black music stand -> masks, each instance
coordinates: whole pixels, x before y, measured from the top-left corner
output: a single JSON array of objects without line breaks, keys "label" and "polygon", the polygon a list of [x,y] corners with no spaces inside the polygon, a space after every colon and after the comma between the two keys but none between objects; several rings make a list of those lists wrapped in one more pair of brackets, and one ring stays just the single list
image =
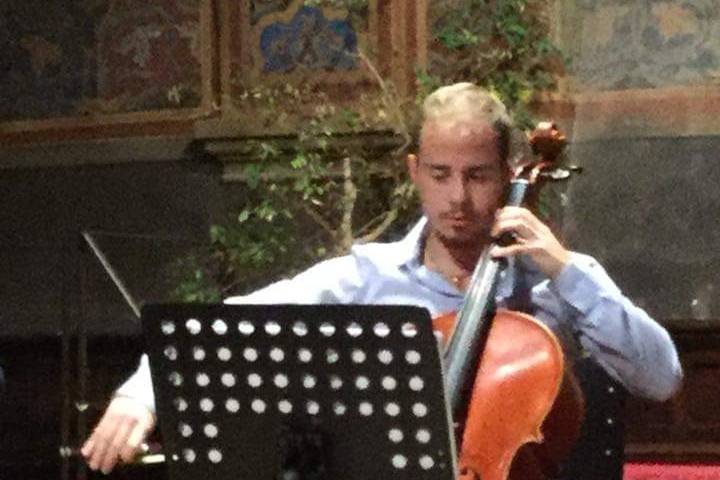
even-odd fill
[{"label": "black music stand", "polygon": [[171,480],[196,480],[200,478],[263,480],[379,480],[455,480],[454,451],[437,344],[427,311],[416,307],[380,306],[282,305],[149,305],[143,308],[143,328],[149,356],[164,448]]}]

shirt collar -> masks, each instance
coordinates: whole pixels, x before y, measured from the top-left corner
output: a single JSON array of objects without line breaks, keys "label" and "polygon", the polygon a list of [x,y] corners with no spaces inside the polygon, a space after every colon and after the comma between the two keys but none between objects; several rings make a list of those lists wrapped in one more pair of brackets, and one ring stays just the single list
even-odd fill
[{"label": "shirt collar", "polygon": [[421,256],[424,242],[426,234],[427,218],[423,216],[412,228],[404,238],[398,242],[398,250],[394,258],[396,265],[409,267],[422,265]]},{"label": "shirt collar", "polygon": [[[394,252],[392,261],[400,267],[410,269],[416,269],[423,265],[422,252],[427,234],[428,223],[427,218],[423,216],[416,223],[403,239],[396,243],[398,249]],[[511,296],[516,277],[521,272],[531,277],[539,274],[539,270],[532,261],[522,256],[518,258],[512,257],[508,259],[508,264],[502,277],[504,277],[498,287],[497,296],[503,298]]]}]

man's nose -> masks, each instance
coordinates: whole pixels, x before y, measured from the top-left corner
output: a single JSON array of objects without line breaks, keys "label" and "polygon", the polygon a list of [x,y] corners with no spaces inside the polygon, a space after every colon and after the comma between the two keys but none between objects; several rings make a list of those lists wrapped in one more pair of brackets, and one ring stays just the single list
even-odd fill
[{"label": "man's nose", "polygon": [[450,184],[449,190],[447,193],[451,202],[457,204],[461,204],[465,202],[467,198],[468,192],[468,187],[467,183],[464,178],[458,177],[460,178],[454,178]]}]

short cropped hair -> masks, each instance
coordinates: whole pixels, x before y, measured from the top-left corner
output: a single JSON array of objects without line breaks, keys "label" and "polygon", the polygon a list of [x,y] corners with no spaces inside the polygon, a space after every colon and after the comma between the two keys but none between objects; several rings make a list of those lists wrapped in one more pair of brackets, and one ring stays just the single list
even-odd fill
[{"label": "short cropped hair", "polygon": [[429,122],[439,125],[451,126],[460,122],[471,122],[480,121],[492,126],[498,135],[498,153],[503,161],[507,163],[510,149],[510,135],[512,127],[511,119],[504,104],[487,90],[468,82],[462,82],[451,85],[440,87],[426,98],[423,105],[423,126]]}]

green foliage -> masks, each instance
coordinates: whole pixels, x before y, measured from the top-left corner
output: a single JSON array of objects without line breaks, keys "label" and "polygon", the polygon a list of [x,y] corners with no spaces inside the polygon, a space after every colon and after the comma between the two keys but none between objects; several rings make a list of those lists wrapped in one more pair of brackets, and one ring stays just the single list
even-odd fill
[{"label": "green foliage", "polygon": [[[561,53],[549,37],[549,13],[553,3],[548,0],[472,0],[460,1],[446,0],[431,3],[430,14],[435,41],[431,45],[430,65],[427,72],[422,72],[421,85],[439,85],[462,81],[471,81],[496,93],[512,112],[517,126],[526,129],[532,126],[531,104],[536,92],[554,89],[556,75],[561,72],[565,62]],[[427,89],[421,88],[423,94]]]},{"label": "green foliage", "polygon": [[[225,296],[261,286],[279,274],[292,273],[319,259],[346,253],[352,243],[401,235],[417,213],[417,201],[412,187],[404,173],[404,150],[397,146],[407,147],[422,100],[440,85],[470,80],[495,92],[512,110],[517,125],[525,129],[532,124],[531,105],[535,92],[553,88],[555,75],[563,66],[561,55],[548,36],[548,0],[434,0],[429,2],[432,39],[428,69],[417,69],[417,90],[414,104],[400,97],[389,82],[366,61],[366,67],[377,76],[378,94],[352,103],[337,103],[310,85],[287,85],[281,88],[259,87],[246,90],[237,108],[253,113],[254,122],[276,130],[286,128],[293,133],[288,137],[260,137],[251,143],[251,151],[243,170],[244,195],[238,202],[234,216],[211,228],[209,245],[195,256],[182,259],[178,269],[186,273],[175,294],[180,299],[190,301],[216,301]],[[306,5],[345,11],[352,22],[367,21],[368,0],[305,0]],[[399,138],[393,148],[377,144],[377,137],[366,137],[368,132],[385,132],[385,136]]]},{"label": "green foliage", "polygon": [[299,267],[315,257],[291,240],[300,238],[289,209],[279,208],[276,199],[255,197],[245,200],[238,214],[229,218],[221,225],[213,225],[209,232],[209,243],[199,249],[195,254],[179,259],[173,267],[179,282],[172,296],[178,300],[192,302],[217,302],[229,295],[248,288],[255,288],[265,284],[267,274],[279,274]]}]

